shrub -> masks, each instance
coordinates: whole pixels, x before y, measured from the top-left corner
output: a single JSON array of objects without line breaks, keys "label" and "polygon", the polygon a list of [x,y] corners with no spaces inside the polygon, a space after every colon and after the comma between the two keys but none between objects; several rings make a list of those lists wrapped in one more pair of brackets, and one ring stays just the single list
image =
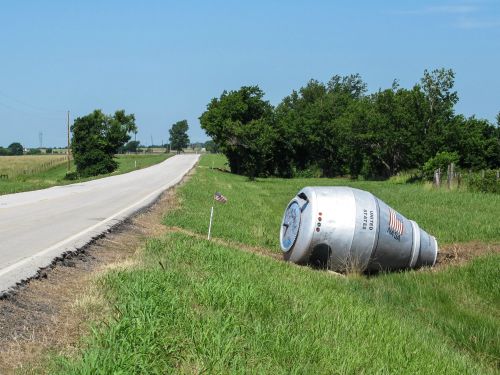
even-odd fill
[{"label": "shrub", "polygon": [[477,173],[471,174],[467,179],[467,185],[469,190],[478,192],[493,193],[500,194],[500,179],[497,179],[496,172],[495,170],[489,170],[484,172],[484,177]]},{"label": "shrub", "polygon": [[78,173],[75,171],[71,171],[73,172],[67,172],[64,178],[66,180],[71,180],[71,181],[79,179],[78,178]]},{"label": "shrub", "polygon": [[444,172],[451,163],[457,164],[459,160],[459,156],[457,152],[450,152],[444,151],[442,152],[438,152],[435,156],[431,158],[424,164],[422,169],[424,176],[428,179],[433,179],[434,171],[439,168]]},{"label": "shrub", "polygon": [[31,148],[33,149],[29,149],[29,152],[28,150],[27,155],[37,155],[41,154],[41,150],[37,148]]}]

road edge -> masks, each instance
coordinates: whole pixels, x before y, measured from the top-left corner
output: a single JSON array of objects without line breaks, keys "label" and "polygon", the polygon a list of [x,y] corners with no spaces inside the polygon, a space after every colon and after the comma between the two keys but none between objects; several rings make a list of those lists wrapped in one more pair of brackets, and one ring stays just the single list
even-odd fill
[{"label": "road edge", "polygon": [[[23,259],[5,268],[0,271],[0,276],[9,274],[14,272],[20,268],[21,275],[17,274],[15,279],[20,281],[7,281],[8,285],[0,290],[0,299],[5,299],[15,295],[22,288],[29,284],[31,280],[46,277],[46,272],[52,268],[59,262],[84,252],[86,248],[99,239],[116,229],[121,225],[134,216],[146,210],[156,203],[163,193],[178,186],[191,171],[198,165],[201,155],[199,155],[186,172],[172,181],[150,193],[145,197],[90,227],[70,237],[51,246],[32,256]],[[22,267],[29,264],[29,268]]]}]

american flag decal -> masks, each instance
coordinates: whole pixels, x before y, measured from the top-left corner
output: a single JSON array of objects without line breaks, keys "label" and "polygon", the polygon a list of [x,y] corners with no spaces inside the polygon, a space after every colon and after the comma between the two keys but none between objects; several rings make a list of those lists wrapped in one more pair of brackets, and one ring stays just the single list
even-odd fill
[{"label": "american flag decal", "polygon": [[221,203],[225,203],[227,202],[227,198],[220,193],[221,192],[216,192],[214,195],[214,199],[219,202]]},{"label": "american flag decal", "polygon": [[402,219],[396,213],[394,210],[390,209],[389,212],[389,231],[390,231],[400,236],[403,235],[404,229],[404,227]]}]

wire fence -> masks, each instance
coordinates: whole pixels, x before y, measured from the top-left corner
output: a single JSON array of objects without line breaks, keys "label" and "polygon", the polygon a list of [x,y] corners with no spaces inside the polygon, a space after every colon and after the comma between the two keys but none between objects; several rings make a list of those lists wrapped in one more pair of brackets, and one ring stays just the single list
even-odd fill
[{"label": "wire fence", "polygon": [[[23,176],[30,176],[47,171],[55,167],[67,162],[67,155],[63,156],[59,156],[55,157],[51,156],[40,156],[32,157],[28,156],[8,157],[0,157],[0,180],[5,180],[14,179]],[[50,160],[43,160],[48,159]]]},{"label": "wire fence", "polygon": [[500,189],[500,170],[484,170],[473,172],[472,170],[464,171],[457,170],[455,163],[450,163],[444,172],[440,167],[434,171],[433,184],[437,189],[445,187],[449,190],[456,188],[466,187],[475,190],[489,192],[498,192]]}]

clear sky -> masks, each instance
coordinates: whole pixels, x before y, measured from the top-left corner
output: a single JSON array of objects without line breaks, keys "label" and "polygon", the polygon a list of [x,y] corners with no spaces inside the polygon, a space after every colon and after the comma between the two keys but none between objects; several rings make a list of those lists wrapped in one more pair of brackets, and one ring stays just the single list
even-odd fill
[{"label": "clear sky", "polygon": [[144,144],[167,142],[169,126],[178,120],[188,119],[191,142],[208,139],[199,126],[198,118],[211,98],[219,96],[224,89],[237,89],[241,86],[259,84],[272,104],[276,104],[293,90],[302,87],[311,77],[324,82],[336,74],[360,73],[371,91],[389,87],[396,77],[402,86],[409,87],[418,82],[425,69],[452,68],[456,74],[456,86],[460,99],[456,111],[493,121],[500,110],[500,0],[454,1],[313,1],[276,0],[228,1],[138,1],[116,0],[56,1],[0,0],[0,145],[4,147],[16,140],[29,147],[38,147],[39,132],[43,132],[43,146],[63,146],[65,142],[66,110],[70,110],[72,119],[98,108],[110,113],[122,108],[135,114],[139,128],[138,139]]}]

